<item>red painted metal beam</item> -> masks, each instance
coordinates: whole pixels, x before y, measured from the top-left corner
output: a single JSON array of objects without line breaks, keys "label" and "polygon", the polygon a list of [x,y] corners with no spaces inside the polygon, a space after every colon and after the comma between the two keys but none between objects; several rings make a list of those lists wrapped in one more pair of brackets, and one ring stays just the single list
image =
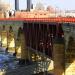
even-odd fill
[{"label": "red painted metal beam", "polygon": [[75,18],[69,18],[63,17],[60,17],[56,18],[0,18],[0,21],[5,21],[3,20],[10,21],[25,21],[38,22],[75,22]]}]

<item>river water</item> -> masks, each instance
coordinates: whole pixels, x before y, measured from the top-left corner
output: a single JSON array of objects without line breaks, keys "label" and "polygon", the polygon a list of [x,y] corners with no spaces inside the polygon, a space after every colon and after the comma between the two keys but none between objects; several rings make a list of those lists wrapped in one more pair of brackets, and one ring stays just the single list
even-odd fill
[{"label": "river water", "polygon": [[4,52],[6,51],[2,48],[0,48],[0,71],[5,70],[11,69],[15,69],[17,65],[18,61],[16,61],[16,57],[13,56],[13,54],[7,53]]}]

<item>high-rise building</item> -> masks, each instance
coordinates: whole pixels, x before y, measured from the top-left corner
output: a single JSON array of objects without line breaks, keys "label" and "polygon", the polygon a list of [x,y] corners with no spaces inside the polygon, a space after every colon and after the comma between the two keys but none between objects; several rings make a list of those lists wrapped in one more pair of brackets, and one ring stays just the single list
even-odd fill
[{"label": "high-rise building", "polygon": [[16,11],[19,10],[19,0],[15,0],[15,9]]},{"label": "high-rise building", "polygon": [[27,0],[27,11],[30,11],[31,7],[31,3],[32,5],[31,0]]}]

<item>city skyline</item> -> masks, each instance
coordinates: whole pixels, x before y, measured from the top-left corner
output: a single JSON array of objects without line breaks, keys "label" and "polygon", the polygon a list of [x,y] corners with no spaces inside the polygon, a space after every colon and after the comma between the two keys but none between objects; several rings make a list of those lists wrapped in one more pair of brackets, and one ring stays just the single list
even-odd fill
[{"label": "city skyline", "polygon": [[[36,3],[40,1],[43,5],[46,7],[50,5],[51,6],[55,8],[56,6],[56,8],[60,8],[62,10],[74,10],[75,8],[75,3],[74,5],[75,1],[73,0],[39,0],[39,1],[37,0],[32,0],[32,4],[33,4],[35,8]],[[19,9],[22,10],[26,9],[27,7],[27,6],[26,2],[27,4],[26,0],[19,0]],[[15,0],[5,0],[7,1],[4,0],[4,2],[10,3],[10,4],[13,10],[15,8],[14,1]]]}]

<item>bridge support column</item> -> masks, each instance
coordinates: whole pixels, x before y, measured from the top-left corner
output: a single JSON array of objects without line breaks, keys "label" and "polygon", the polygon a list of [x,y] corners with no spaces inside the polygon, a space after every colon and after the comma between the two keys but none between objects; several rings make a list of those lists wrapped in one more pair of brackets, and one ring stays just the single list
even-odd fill
[{"label": "bridge support column", "polygon": [[54,60],[53,58],[54,62],[54,75],[64,75],[64,65],[65,67],[64,62],[64,53],[65,55],[64,48],[64,39],[62,38],[57,38],[59,37],[55,38],[55,39],[53,47],[53,54]]},{"label": "bridge support column", "polygon": [[16,46],[16,51],[17,55],[19,54],[17,53],[19,49],[20,53],[20,55],[19,60],[20,58],[19,63],[21,65],[26,64],[26,60],[28,59],[28,51],[26,47],[26,42],[24,32],[22,28],[20,27],[18,31],[17,41]]},{"label": "bridge support column", "polygon": [[28,59],[28,50],[27,52],[25,41],[25,37],[23,33],[20,35],[21,43],[21,59],[24,60]]}]

